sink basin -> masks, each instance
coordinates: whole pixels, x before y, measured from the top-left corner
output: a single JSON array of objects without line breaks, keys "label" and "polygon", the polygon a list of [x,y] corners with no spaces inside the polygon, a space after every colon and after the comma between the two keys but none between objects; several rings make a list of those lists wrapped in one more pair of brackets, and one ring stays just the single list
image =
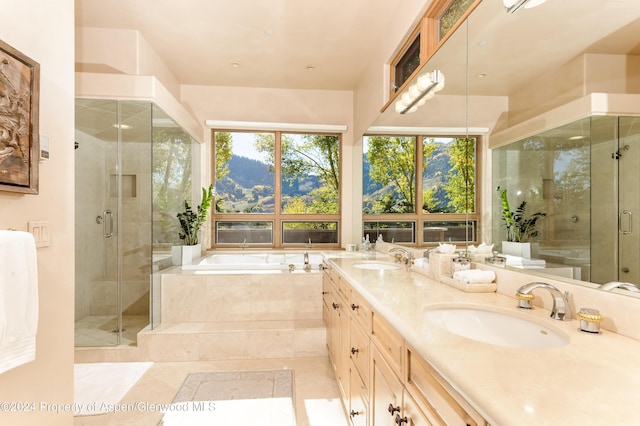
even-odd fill
[{"label": "sink basin", "polygon": [[353,265],[354,267],[362,269],[375,270],[395,270],[400,269],[400,265],[394,263],[384,262],[360,262]]},{"label": "sink basin", "polygon": [[561,347],[569,343],[568,337],[552,329],[531,321],[505,313],[473,308],[454,307],[433,309],[425,312],[426,319],[432,323],[451,333],[470,339],[482,342],[501,346],[530,349],[540,349]]}]

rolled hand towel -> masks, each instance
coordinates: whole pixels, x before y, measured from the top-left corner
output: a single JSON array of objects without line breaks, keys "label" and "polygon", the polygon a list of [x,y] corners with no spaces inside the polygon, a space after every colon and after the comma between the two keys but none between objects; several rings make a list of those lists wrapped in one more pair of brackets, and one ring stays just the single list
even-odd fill
[{"label": "rolled hand towel", "polygon": [[469,269],[471,270],[458,271],[453,274],[453,279],[466,283],[470,284],[479,283],[492,283],[495,279],[495,273],[489,270]]}]

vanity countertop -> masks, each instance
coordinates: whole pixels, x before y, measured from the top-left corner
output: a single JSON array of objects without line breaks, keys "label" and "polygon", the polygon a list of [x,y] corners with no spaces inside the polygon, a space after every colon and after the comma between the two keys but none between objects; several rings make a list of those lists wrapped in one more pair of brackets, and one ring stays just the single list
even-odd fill
[{"label": "vanity countertop", "polygon": [[[640,425],[640,412],[633,401],[640,389],[640,342],[605,330],[597,335],[585,333],[578,330],[579,320],[560,321],[549,318],[549,311],[538,307],[529,311],[519,309],[515,299],[498,293],[467,293],[428,278],[423,274],[409,271],[404,266],[397,270],[370,270],[355,268],[354,264],[363,259],[358,256],[337,257],[327,256],[335,268],[340,271],[363,297],[404,336],[405,340],[429,362],[492,426],[505,425]],[[432,325],[424,317],[425,310],[447,305],[472,305],[490,307],[518,316],[527,315],[571,338],[570,343],[559,348],[531,350],[491,345],[457,336]],[[365,259],[389,261],[393,259],[386,254],[368,253]],[[541,297],[551,297],[547,292],[541,290]]]}]

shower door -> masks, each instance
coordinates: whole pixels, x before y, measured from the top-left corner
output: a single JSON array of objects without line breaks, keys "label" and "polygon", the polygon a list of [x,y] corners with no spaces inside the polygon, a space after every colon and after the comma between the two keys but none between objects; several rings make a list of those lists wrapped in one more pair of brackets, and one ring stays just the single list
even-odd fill
[{"label": "shower door", "polygon": [[640,286],[640,225],[638,221],[640,214],[640,117],[615,117],[603,116],[592,118],[592,159],[591,163],[592,189],[591,204],[592,216],[591,259],[591,281],[600,284],[612,281],[630,282]]},{"label": "shower door", "polygon": [[149,102],[76,99],[75,163],[76,265],[76,301],[75,306],[76,346],[104,346],[135,343],[137,332],[149,323],[149,280],[151,265],[151,196],[150,192],[151,158],[151,106]]},{"label": "shower door", "polygon": [[616,280],[640,285],[640,228],[637,223],[640,212],[640,118],[636,117],[618,117],[618,149],[614,155],[617,159],[618,165],[618,276]]}]

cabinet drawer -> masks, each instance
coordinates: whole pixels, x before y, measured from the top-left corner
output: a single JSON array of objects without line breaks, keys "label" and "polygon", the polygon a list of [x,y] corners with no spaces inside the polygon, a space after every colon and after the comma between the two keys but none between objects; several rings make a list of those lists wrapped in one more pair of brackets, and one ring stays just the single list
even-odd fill
[{"label": "cabinet drawer", "polygon": [[347,280],[342,277],[343,276],[338,275],[337,287],[338,291],[338,292],[343,299],[347,302],[351,299],[350,298],[351,287]]},{"label": "cabinet drawer", "polygon": [[365,385],[368,385],[369,369],[369,341],[368,337],[352,316],[350,323],[350,357],[355,367],[362,378]]},{"label": "cabinet drawer", "polygon": [[442,424],[455,425],[484,426],[486,422],[433,368],[411,348],[407,348],[406,387],[417,402],[425,405],[424,411],[433,413]]},{"label": "cabinet drawer", "polygon": [[351,290],[351,296],[349,305],[353,316],[366,333],[369,334],[371,333],[371,309],[369,304],[365,300],[359,293],[352,289]]},{"label": "cabinet drawer", "polygon": [[404,340],[390,324],[374,311],[372,311],[372,339],[392,368],[397,375],[401,378],[402,364],[402,360],[404,352]]}]

